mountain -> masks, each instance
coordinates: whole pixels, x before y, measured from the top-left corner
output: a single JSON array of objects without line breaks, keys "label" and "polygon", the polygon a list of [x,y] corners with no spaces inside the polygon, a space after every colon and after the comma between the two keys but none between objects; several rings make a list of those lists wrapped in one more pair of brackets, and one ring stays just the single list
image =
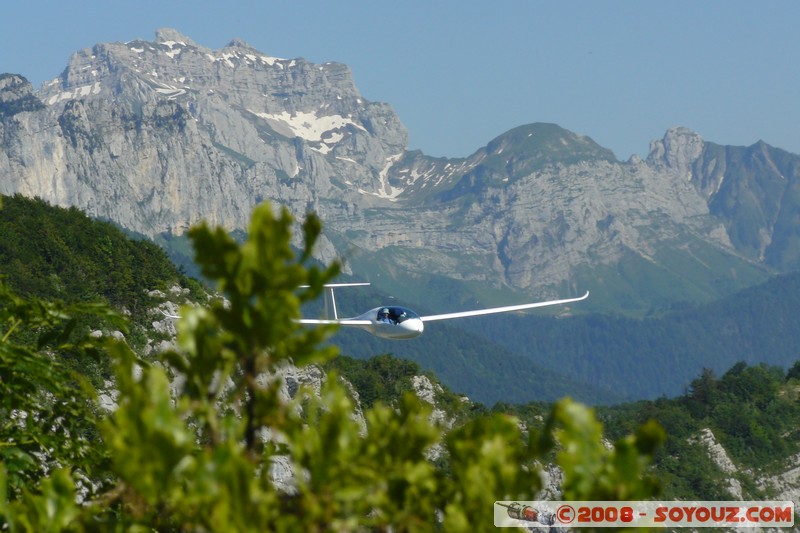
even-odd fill
[{"label": "mountain", "polygon": [[[646,420],[656,420],[666,431],[667,439],[657,452],[653,468],[662,486],[661,500],[793,500],[796,507],[800,494],[800,434],[797,429],[800,410],[798,399],[800,363],[796,362],[789,371],[763,364],[751,366],[741,362],[725,369],[719,374],[705,370],[694,379],[685,393],[672,399],[663,398],[598,408],[599,418],[603,421],[606,438],[612,442],[629,434]],[[529,427],[542,427],[546,410],[540,403],[521,406],[499,406],[519,416]]]},{"label": "mountain", "polygon": [[0,156],[4,193],[18,192],[43,198],[57,205],[77,205],[93,216],[110,219],[131,230],[151,236],[164,232],[180,234],[201,219],[233,229],[245,227],[252,206],[268,198],[288,205],[300,215],[311,207],[323,213],[340,207],[336,196],[349,187],[379,191],[381,174],[389,158],[404,151],[406,133],[388,105],[367,102],[358,94],[347,66],[336,64],[315,65],[301,59],[285,60],[268,57],[238,39],[222,50],[212,51],[171,30],[159,30],[156,41],[101,44],[73,55],[63,75],[44,86],[35,96],[45,106],[37,112],[13,112],[20,98],[29,99],[33,96],[17,76],[6,77],[2,91],[12,111],[4,114],[3,133],[9,137]]},{"label": "mountain", "polygon": [[347,269],[391,292],[426,297],[430,305],[443,308],[532,297],[566,296],[590,289],[593,295],[583,308],[639,314],[678,301],[709,301],[800,266],[796,227],[798,156],[760,143],[748,148],[713,145],[683,127],[672,129],[652,144],[649,157],[622,162],[589,138],[550,124],[527,124],[502,134],[467,158],[433,158],[407,148],[407,132],[389,104],[368,101],[359,94],[347,65],[270,57],[238,39],[218,51],[206,48],[174,30],[162,29],[153,41],[99,44],[74,54],[62,74],[36,91],[18,74],[0,77],[0,192],[37,196],[60,206],[77,206],[95,217],[111,220],[132,231],[172,243],[202,218],[233,230],[244,228],[252,206],[268,199],[287,206],[297,215],[316,210],[327,226],[318,254],[325,261],[337,256],[348,258]]},{"label": "mountain", "polygon": [[699,190],[707,200],[711,213],[723,220],[732,243],[739,253],[782,271],[794,270],[798,268],[800,257],[797,238],[797,230],[800,220],[797,208],[800,197],[800,185],[797,178],[800,167],[800,160],[796,155],[773,148],[762,141],[750,147],[726,147],[707,143],[701,153],[692,163],[692,172]]},{"label": "mountain", "polygon": [[175,284],[188,282],[155,244],[147,240],[132,240],[108,223],[92,220],[76,208],[64,209],[55,208],[38,199],[29,199],[18,195],[13,197],[0,197],[0,275],[8,286],[19,293],[49,299],[60,299],[68,302],[102,300],[125,309],[138,320],[142,318],[139,314],[148,303],[147,290],[164,287],[167,283]]}]

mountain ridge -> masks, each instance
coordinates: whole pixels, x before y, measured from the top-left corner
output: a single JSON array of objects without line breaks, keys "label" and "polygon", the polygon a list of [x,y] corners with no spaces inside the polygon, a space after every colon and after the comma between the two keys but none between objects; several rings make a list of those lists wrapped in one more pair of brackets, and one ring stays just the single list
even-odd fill
[{"label": "mountain ridge", "polygon": [[[327,225],[318,253],[320,260],[347,257],[346,269],[378,282],[389,272],[395,282],[425,285],[434,275],[460,279],[467,300],[509,291],[536,298],[590,290],[604,297],[587,302],[587,309],[624,309],[636,315],[693,295],[706,302],[800,266],[800,237],[793,233],[800,157],[760,143],[751,149],[713,145],[686,128],[674,128],[652,143],[649,157],[622,162],[589,138],[551,124],[533,123],[501,134],[467,158],[433,158],[407,148],[407,132],[389,104],[369,102],[360,95],[347,65],[273,58],[236,39],[220,50],[206,49],[174,30],[160,29],[155,40],[100,44],[73,54],[64,73],[35,93],[18,77],[6,76],[0,87],[0,103],[15,112],[0,115],[4,143],[0,153],[1,193],[39,196],[57,205],[72,205],[150,237],[180,235],[201,219],[233,230],[244,229],[251,207],[267,199],[288,207],[298,218],[313,209]],[[665,277],[673,290],[655,289],[653,281]]]}]

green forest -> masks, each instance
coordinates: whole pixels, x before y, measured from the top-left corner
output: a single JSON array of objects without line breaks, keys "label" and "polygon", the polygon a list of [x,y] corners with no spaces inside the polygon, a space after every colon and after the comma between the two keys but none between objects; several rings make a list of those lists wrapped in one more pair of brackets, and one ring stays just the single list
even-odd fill
[{"label": "green forest", "polygon": [[202,289],[197,283],[180,273],[156,244],[146,240],[132,240],[110,223],[91,219],[76,208],[55,208],[40,199],[29,199],[20,195],[3,198],[0,213],[0,271],[6,284],[19,294],[75,302],[103,301],[139,317],[149,303],[146,290],[167,289],[170,284],[181,284],[197,290]]},{"label": "green forest", "polygon": [[[762,364],[750,366],[743,362],[737,363],[721,376],[715,376],[713,371],[706,369],[692,381],[687,393],[674,398],[663,398],[596,408],[598,418],[604,425],[606,437],[612,441],[622,437],[649,420],[656,420],[666,430],[666,440],[655,456],[653,467],[662,485],[663,499],[729,500],[727,475],[712,461],[703,445],[694,439],[703,429],[709,429],[741,472],[734,475],[754,497],[767,497],[753,484],[753,473],[769,476],[785,470],[790,457],[800,452],[800,360],[787,371]],[[377,400],[390,403],[397,402],[403,391],[410,390],[410,377],[424,373],[417,364],[383,355],[365,361],[342,356],[329,363],[352,382],[367,405]],[[443,391],[436,399],[454,418],[462,420],[489,411],[516,415],[531,428],[541,428],[552,404],[544,402],[521,404],[498,403],[490,408],[476,403],[464,404],[452,390],[441,384]]]}]

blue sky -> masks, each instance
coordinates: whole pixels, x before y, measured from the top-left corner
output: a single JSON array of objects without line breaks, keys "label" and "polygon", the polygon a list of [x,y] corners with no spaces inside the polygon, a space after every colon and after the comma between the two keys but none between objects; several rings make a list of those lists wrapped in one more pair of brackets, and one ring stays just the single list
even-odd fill
[{"label": "blue sky", "polygon": [[243,1],[232,0],[44,1],[4,1],[0,39],[0,71],[23,74],[36,86],[59,75],[73,52],[103,42],[154,39],[156,28],[173,27],[199,44],[217,50],[234,38],[241,38],[269,56],[347,63],[364,98],[389,103],[409,130],[409,147],[433,156],[465,157],[512,127],[534,122],[551,122],[592,138],[624,160],[632,154],[647,155],[650,140],[661,138],[671,126],[686,126],[717,144],[750,145],[760,140],[800,155],[800,30],[800,2],[793,0],[548,1],[529,0],[393,1],[345,0]]}]

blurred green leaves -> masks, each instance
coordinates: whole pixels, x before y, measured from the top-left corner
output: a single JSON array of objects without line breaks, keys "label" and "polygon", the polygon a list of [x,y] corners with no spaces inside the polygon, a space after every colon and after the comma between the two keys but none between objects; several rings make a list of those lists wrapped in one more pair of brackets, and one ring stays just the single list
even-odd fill
[{"label": "blurred green leaves", "polygon": [[568,399],[561,399],[553,408],[549,425],[556,428],[554,434],[559,446],[557,461],[564,472],[564,482],[561,487],[564,500],[626,501],[648,499],[659,492],[659,482],[646,471],[658,447],[662,444],[666,437],[662,429],[654,422],[650,421],[639,427],[634,435],[625,436],[612,445],[603,441],[602,427],[592,409]]}]

